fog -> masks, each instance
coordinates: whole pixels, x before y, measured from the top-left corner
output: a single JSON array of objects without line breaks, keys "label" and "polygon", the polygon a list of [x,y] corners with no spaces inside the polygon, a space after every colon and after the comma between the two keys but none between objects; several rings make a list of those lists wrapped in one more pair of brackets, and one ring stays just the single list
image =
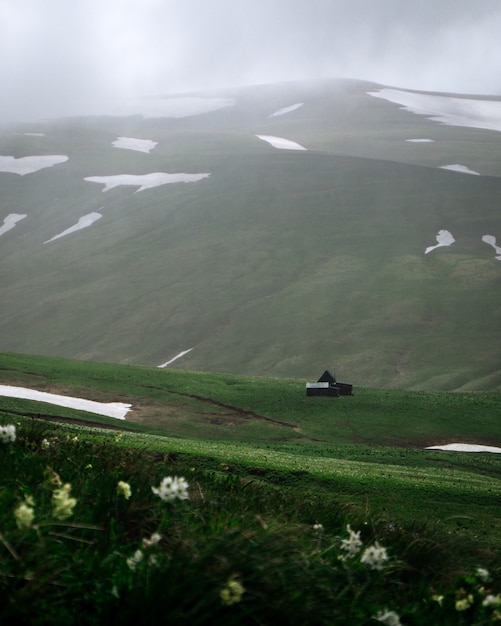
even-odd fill
[{"label": "fog", "polygon": [[501,94],[499,63],[501,56],[501,1],[493,0],[266,0],[0,0],[0,120],[37,120],[52,116],[85,114],[132,99],[163,96],[263,83],[318,78],[359,78],[394,87],[473,94]]}]

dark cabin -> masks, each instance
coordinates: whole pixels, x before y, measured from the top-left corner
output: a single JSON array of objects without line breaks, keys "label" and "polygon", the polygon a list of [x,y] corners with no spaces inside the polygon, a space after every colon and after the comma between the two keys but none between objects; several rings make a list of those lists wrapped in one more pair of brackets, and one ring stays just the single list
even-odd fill
[{"label": "dark cabin", "polygon": [[322,396],[337,397],[341,395],[353,395],[353,388],[352,384],[336,381],[335,377],[327,369],[318,380],[316,383],[307,383],[306,386],[307,396]]}]

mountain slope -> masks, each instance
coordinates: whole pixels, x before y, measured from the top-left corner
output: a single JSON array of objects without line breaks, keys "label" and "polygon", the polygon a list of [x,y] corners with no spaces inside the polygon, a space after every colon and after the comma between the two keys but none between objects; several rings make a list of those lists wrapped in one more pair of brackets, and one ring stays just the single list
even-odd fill
[{"label": "mountain slope", "polygon": [[[484,174],[496,171],[499,136],[493,131],[440,125],[367,93],[380,87],[358,82],[334,81],[330,83],[268,86],[222,94],[235,104],[211,112],[182,118],[105,117],[75,119],[4,129],[0,142],[1,155],[67,155],[66,161],[24,176],[1,171],[1,219],[9,215],[27,215],[0,237],[1,350],[98,360],[159,365],[186,352],[169,367],[315,379],[328,366],[340,377],[360,385],[411,388],[499,390],[500,265],[494,248],[481,239],[487,234],[501,240],[498,203],[501,178]],[[166,184],[137,191],[155,173],[206,174],[198,181]],[[113,147],[118,137],[148,139],[158,143],[149,153]],[[279,150],[255,135],[286,138],[308,149]],[[100,215],[87,227],[48,241],[76,225],[83,216]],[[437,244],[436,235],[445,228],[455,243],[424,252]],[[483,174],[473,176],[439,167],[460,163]],[[105,189],[125,175],[135,175],[135,184]],[[408,142],[426,138],[434,142]]]}]

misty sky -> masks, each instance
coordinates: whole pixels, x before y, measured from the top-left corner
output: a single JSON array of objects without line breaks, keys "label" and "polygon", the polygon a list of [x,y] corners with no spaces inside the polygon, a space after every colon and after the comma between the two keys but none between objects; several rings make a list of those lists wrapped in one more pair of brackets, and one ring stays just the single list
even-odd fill
[{"label": "misty sky", "polygon": [[427,90],[501,95],[501,0],[0,0],[0,120],[34,120],[46,117],[84,113],[99,103],[235,86],[311,78],[349,77],[370,80],[386,85]]}]

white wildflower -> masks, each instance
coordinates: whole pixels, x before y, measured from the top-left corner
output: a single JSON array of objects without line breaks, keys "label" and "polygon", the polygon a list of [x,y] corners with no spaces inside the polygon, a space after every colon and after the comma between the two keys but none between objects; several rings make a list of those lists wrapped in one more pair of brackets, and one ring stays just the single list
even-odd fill
[{"label": "white wildflower", "polygon": [[380,611],[372,618],[388,626],[402,626],[399,616],[395,611],[389,611],[385,609],[384,611]]},{"label": "white wildflower", "polygon": [[15,425],[11,424],[6,426],[0,426],[0,440],[4,443],[10,443],[16,441],[16,429]]},{"label": "white wildflower", "polygon": [[469,609],[473,602],[473,598],[471,595],[466,598],[460,599],[456,601],[455,605],[455,609],[459,612],[465,611],[465,610]]},{"label": "white wildflower", "polygon": [[230,578],[227,582],[225,586],[220,592],[220,597],[223,604],[229,606],[240,601],[245,590],[242,584],[237,580]]},{"label": "white wildflower", "polygon": [[75,498],[70,497],[71,485],[68,483],[59,488],[54,490],[52,497],[53,514],[58,520],[63,520],[69,517],[73,514],[73,509],[77,502]]},{"label": "white wildflower", "polygon": [[119,481],[117,485],[117,493],[123,496],[127,501],[131,496],[131,488],[129,484],[123,481]]},{"label": "white wildflower", "polygon": [[147,538],[143,538],[142,543],[143,548],[146,549],[158,544],[161,541],[162,537],[159,533],[153,533],[149,539]]},{"label": "white wildflower", "polygon": [[362,542],[360,538],[360,531],[355,532],[351,528],[349,523],[346,528],[349,534],[349,538],[341,540],[341,549],[347,553],[339,558],[341,558],[341,560],[345,560],[354,556],[359,552],[362,546]]},{"label": "white wildflower", "polygon": [[476,576],[483,582],[487,582],[490,578],[490,574],[488,570],[484,568],[478,567],[476,570]]},{"label": "white wildflower", "polygon": [[153,493],[159,496],[164,502],[171,502],[177,499],[183,500],[189,497],[187,489],[188,489],[188,483],[183,477],[164,477],[159,487],[151,487]]},{"label": "white wildflower", "polygon": [[27,528],[31,528],[34,518],[34,507],[33,509],[34,502],[31,497],[27,497],[24,502],[20,503],[15,509],[14,514],[16,519],[16,523],[19,529]]},{"label": "white wildflower", "polygon": [[45,438],[41,441],[41,445],[42,449],[49,449],[51,445],[50,441],[46,438]]},{"label": "white wildflower", "polygon": [[143,560],[144,556],[143,552],[142,551],[138,549],[134,554],[132,557],[127,558],[126,562],[129,568],[134,571],[139,563]]},{"label": "white wildflower", "polygon": [[385,548],[379,545],[377,541],[375,543],[364,551],[361,558],[361,563],[368,566],[370,569],[377,570],[382,570],[385,562],[389,559]]},{"label": "white wildflower", "polygon": [[482,603],[482,605],[486,607],[497,608],[501,607],[501,595],[497,594],[496,596],[490,594],[485,597],[485,598]]}]

